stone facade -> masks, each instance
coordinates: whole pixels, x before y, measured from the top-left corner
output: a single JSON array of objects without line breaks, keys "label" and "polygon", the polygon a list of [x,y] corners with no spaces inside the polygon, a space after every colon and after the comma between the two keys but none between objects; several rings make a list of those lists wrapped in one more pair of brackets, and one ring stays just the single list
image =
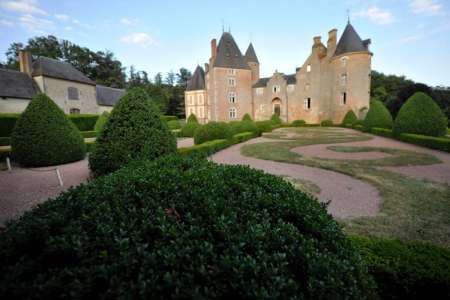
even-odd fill
[{"label": "stone facade", "polygon": [[[224,33],[217,47],[214,38],[211,43],[211,56],[209,63],[205,65],[204,78],[204,84],[198,82],[202,77],[197,75],[197,84],[186,92],[186,99],[195,92],[204,95],[205,102],[203,122],[239,120],[248,112],[254,120],[268,120],[274,114],[278,114],[284,122],[291,122],[295,120],[304,120],[308,123],[317,124],[324,120],[331,120],[336,124],[340,123],[347,112],[352,109],[358,117],[363,118],[369,107],[370,93],[371,53],[368,48],[370,40],[362,40],[351,25],[348,23],[338,43],[337,40],[337,30],[333,29],[328,34],[327,47],[321,41],[321,36],[314,37],[311,53],[300,68],[297,68],[295,74],[286,75],[276,71],[271,77],[259,78],[259,63],[252,45],[248,46],[247,53],[243,56],[230,33]],[[199,113],[186,101],[186,114]],[[193,76],[204,70],[199,66]]]}]

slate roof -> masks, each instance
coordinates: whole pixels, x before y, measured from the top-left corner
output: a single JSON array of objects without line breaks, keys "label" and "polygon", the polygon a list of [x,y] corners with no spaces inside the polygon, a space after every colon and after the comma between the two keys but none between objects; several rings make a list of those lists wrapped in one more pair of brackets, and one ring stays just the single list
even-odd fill
[{"label": "slate roof", "polygon": [[50,77],[60,79],[82,83],[86,84],[95,85],[95,82],[90,79],[85,75],[69,63],[45,57],[39,57],[33,62],[32,67],[33,71],[31,76],[39,76],[41,75]]},{"label": "slate roof", "polygon": [[114,106],[124,94],[127,92],[123,89],[112,88],[100,85],[97,85],[96,88],[97,100],[97,104],[103,106]]},{"label": "slate roof", "polygon": [[363,41],[350,23],[348,23],[336,47],[335,51],[334,56],[338,56],[345,53],[354,52],[365,51],[369,51],[368,47],[370,43],[370,39],[365,40]]},{"label": "slate roof", "polygon": [[250,70],[250,68],[246,62],[240,50],[231,34],[227,32],[224,32],[219,42],[217,49],[217,55],[214,61],[214,67],[218,67],[238,69],[246,69]]},{"label": "slate roof", "polygon": [[[267,84],[272,77],[264,77],[266,78],[261,78],[252,86],[253,88],[266,87],[267,85]],[[291,84],[296,84],[296,74],[291,74],[287,75],[283,75],[284,79],[286,80],[288,85]]]},{"label": "slate roof", "polygon": [[37,94],[39,90],[35,85],[33,79],[26,74],[18,71],[4,69],[0,69],[0,97],[20,98],[29,99],[33,97]]},{"label": "slate roof", "polygon": [[254,62],[259,63],[258,59],[253,46],[252,43],[250,43],[246,51],[245,56],[245,61],[248,62]]},{"label": "slate roof", "polygon": [[205,73],[202,67],[201,66],[197,66],[196,70],[195,70],[193,75],[189,81],[188,81],[186,90],[188,91],[197,90],[201,90],[205,89]]}]

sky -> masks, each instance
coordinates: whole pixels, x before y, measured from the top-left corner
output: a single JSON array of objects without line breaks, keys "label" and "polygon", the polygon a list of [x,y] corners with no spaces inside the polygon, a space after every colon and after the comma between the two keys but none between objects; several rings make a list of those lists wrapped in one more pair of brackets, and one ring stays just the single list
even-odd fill
[{"label": "sky", "polygon": [[279,0],[275,1],[251,0],[204,1],[200,0],[143,1],[63,0],[0,0],[0,62],[5,60],[4,54],[12,42],[25,42],[32,37],[51,34],[95,51],[110,50],[127,67],[133,66],[138,70],[143,70],[154,76],[158,71],[164,73],[184,67],[193,71],[197,64],[203,64],[208,61],[210,54],[210,40],[221,36],[223,29],[230,30],[243,54],[251,40],[259,60],[262,76],[271,76],[275,70],[288,74],[294,73],[296,67],[301,66],[310,53],[313,36],[321,35],[325,45],[329,29],[337,28],[339,37],[345,27],[348,18],[362,39],[370,38],[372,42],[370,48],[373,53],[372,68],[383,73],[403,75],[411,79],[431,85],[441,85],[450,86],[450,0],[357,0],[327,1]]}]

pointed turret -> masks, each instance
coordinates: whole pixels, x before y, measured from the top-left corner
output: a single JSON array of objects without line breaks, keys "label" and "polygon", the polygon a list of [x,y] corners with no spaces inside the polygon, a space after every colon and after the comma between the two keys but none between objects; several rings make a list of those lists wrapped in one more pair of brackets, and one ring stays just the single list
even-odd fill
[{"label": "pointed turret", "polygon": [[186,90],[188,91],[197,90],[204,90],[205,88],[205,73],[202,67],[198,65],[193,75],[189,81],[188,82]]},{"label": "pointed turret", "polygon": [[252,43],[250,43],[246,51],[245,55],[245,59],[247,63],[250,62],[254,62],[259,63],[258,59],[253,46]]},{"label": "pointed turret", "polygon": [[342,54],[347,53],[354,52],[369,51],[369,45],[371,41],[368,39],[363,41],[350,23],[349,21],[336,47],[335,51],[334,56],[338,56]]},{"label": "pointed turret", "polygon": [[214,61],[214,67],[218,67],[238,69],[251,69],[245,61],[243,56],[232,35],[228,32],[224,32],[221,38],[217,47],[217,55]]}]

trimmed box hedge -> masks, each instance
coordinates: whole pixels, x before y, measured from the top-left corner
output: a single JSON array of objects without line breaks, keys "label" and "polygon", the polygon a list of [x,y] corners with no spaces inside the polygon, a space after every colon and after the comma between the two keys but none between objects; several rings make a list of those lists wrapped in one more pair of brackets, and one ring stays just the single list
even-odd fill
[{"label": "trimmed box hedge", "polygon": [[97,136],[98,132],[96,131],[82,131],[83,138],[93,138]]},{"label": "trimmed box hedge", "polygon": [[162,121],[166,122],[173,121],[174,121],[178,120],[177,116],[167,115],[161,115],[160,117]]},{"label": "trimmed box hedge", "polygon": [[90,131],[94,130],[95,125],[99,116],[100,115],[94,114],[70,114],[66,116],[76,125],[76,127],[81,131]]},{"label": "trimmed box hedge", "polygon": [[11,138],[9,137],[0,137],[0,146],[6,146],[10,145],[11,141]]},{"label": "trimmed box hedge", "polygon": [[15,124],[17,120],[21,114],[19,113],[0,113],[0,136],[3,137],[10,137]]},{"label": "trimmed box hedge", "polygon": [[370,132],[376,135],[382,136],[384,137],[393,138],[393,131],[390,129],[381,128],[373,127]]},{"label": "trimmed box hedge", "polygon": [[402,141],[418,145],[447,152],[450,152],[450,138],[446,137],[435,137],[413,134],[404,134],[406,133],[399,135],[398,139]]}]

